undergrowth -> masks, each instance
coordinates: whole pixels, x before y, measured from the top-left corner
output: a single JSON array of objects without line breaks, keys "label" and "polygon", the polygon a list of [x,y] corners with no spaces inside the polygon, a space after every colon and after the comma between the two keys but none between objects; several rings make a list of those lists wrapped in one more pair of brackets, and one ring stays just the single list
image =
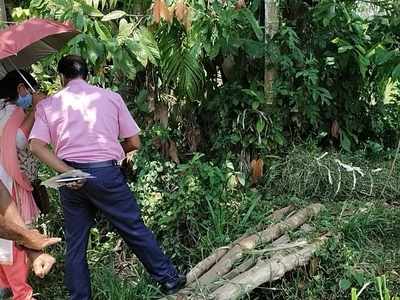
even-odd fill
[{"label": "undergrowth", "polygon": [[[139,156],[135,168],[137,179],[130,184],[143,210],[143,217],[175,264],[184,272],[218,247],[225,245],[245,232],[252,232],[260,224],[269,224],[266,216],[275,209],[290,204],[300,207],[316,201],[324,202],[326,209],[321,215],[313,220],[311,224],[319,233],[330,232],[332,236],[307,267],[298,269],[286,275],[282,280],[262,286],[245,298],[250,299],[350,299],[351,293],[362,291],[358,299],[381,299],[375,283],[377,276],[384,276],[391,296],[400,295],[400,253],[397,248],[400,243],[400,211],[397,206],[397,183],[400,177],[400,169],[396,166],[390,175],[391,161],[371,161],[361,154],[354,155],[326,154],[316,150],[297,148],[284,158],[266,161],[265,177],[257,187],[252,187],[244,174],[240,173],[231,162],[216,166],[199,155],[178,167],[171,163]],[[162,295],[135,257],[103,218],[99,215],[95,229],[91,231],[88,258],[92,274],[93,299],[157,299]],[[64,242],[50,250],[58,259],[58,264],[46,280],[32,279],[32,284],[40,295],[39,299],[68,299],[63,283],[63,266]],[[49,234],[62,236],[62,214],[57,194],[52,192],[52,212],[41,224]],[[374,184],[371,190],[371,176]]]}]

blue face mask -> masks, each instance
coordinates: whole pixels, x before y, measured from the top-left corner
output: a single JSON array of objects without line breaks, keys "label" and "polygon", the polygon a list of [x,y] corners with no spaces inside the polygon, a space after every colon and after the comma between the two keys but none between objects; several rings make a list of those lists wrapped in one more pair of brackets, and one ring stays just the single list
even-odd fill
[{"label": "blue face mask", "polygon": [[24,109],[25,109],[32,105],[32,95],[30,94],[28,94],[24,96],[19,96],[16,102],[16,105]]}]

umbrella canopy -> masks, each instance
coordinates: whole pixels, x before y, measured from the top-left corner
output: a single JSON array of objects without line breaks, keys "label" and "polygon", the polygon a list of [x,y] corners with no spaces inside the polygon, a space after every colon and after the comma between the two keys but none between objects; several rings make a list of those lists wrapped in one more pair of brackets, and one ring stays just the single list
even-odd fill
[{"label": "umbrella canopy", "polygon": [[4,77],[8,72],[20,68],[24,68],[28,67],[42,58],[54,53],[61,49],[67,42],[79,33],[71,24],[41,19],[32,19],[22,23],[8,27],[0,32],[0,78]]}]

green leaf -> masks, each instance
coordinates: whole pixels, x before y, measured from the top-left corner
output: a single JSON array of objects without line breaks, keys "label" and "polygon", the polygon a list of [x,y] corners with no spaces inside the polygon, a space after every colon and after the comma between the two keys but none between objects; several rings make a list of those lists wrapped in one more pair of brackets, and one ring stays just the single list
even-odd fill
[{"label": "green leaf", "polygon": [[348,279],[342,278],[339,282],[339,286],[341,290],[347,290],[351,287],[351,283]]},{"label": "green leaf", "polygon": [[353,49],[353,46],[342,46],[338,48],[338,53],[343,53]]},{"label": "green leaf", "polygon": [[82,14],[78,14],[75,21],[76,28],[81,31],[83,30],[84,26],[84,16]]},{"label": "green leaf", "polygon": [[245,39],[241,41],[245,42],[244,43],[244,47],[243,47],[246,53],[250,56],[255,58],[259,58],[264,57],[265,53],[265,47],[264,42],[260,42],[252,40]]},{"label": "green leaf", "polygon": [[393,79],[395,79],[400,80],[400,63],[393,69],[392,74]]},{"label": "green leaf", "polygon": [[274,137],[275,142],[282,146],[284,145],[285,141],[285,139],[281,133],[277,132],[275,132]]},{"label": "green leaf", "polygon": [[375,52],[376,62],[378,65],[382,65],[388,62],[395,56],[394,53],[394,52],[386,50],[387,49],[382,48],[378,48]]},{"label": "green leaf", "polygon": [[101,40],[105,41],[109,41],[112,37],[111,33],[110,32],[106,26],[100,22],[96,21],[95,22],[95,27],[96,31],[98,34]]},{"label": "green leaf", "polygon": [[234,170],[234,166],[232,162],[228,161],[226,163],[226,167],[231,170]]},{"label": "green leaf", "polygon": [[137,56],[136,59],[141,62],[143,66],[146,66],[149,61],[155,65],[158,64],[157,60],[160,59],[160,54],[157,43],[153,35],[148,29],[143,27],[139,32],[135,32],[134,38],[134,42],[127,42],[128,47],[133,54]]},{"label": "green leaf", "polygon": [[128,38],[133,32],[134,28],[134,24],[130,23],[128,23],[125,19],[121,19],[119,25],[119,29],[118,38],[121,39]]},{"label": "green leaf", "polygon": [[264,120],[260,118],[260,120],[259,118],[256,124],[256,129],[258,133],[261,133],[264,129],[265,128],[265,124]]},{"label": "green leaf", "polygon": [[40,7],[40,5],[45,1],[41,0],[31,0],[30,3],[30,8],[36,8]]},{"label": "green leaf", "polygon": [[345,131],[342,131],[341,134],[341,145],[344,150],[350,152],[351,150],[351,141],[348,135]]},{"label": "green leaf", "polygon": [[89,35],[84,35],[84,40],[86,45],[86,49],[89,61],[94,65],[98,62],[97,61],[99,58],[104,56],[104,48],[103,44],[98,42],[98,40]]},{"label": "green leaf", "polygon": [[365,281],[364,274],[360,272],[355,272],[353,275],[354,279],[356,280],[358,285],[360,286],[364,286],[363,285]]},{"label": "green leaf", "polygon": [[123,51],[122,54],[121,68],[124,72],[124,73],[129,79],[133,80],[136,76],[137,71],[135,66],[129,54],[125,51]]},{"label": "green leaf", "polygon": [[125,16],[126,16],[126,12],[120,10],[116,10],[106,15],[102,18],[102,21],[109,21],[121,18]]},{"label": "green leaf", "polygon": [[99,8],[99,0],[93,0],[92,2],[92,6],[97,9]]},{"label": "green leaf", "polygon": [[[86,14],[93,17],[102,17],[103,15],[100,11],[92,6],[87,4],[86,1],[82,0],[75,0],[76,2],[80,4],[81,13]],[[72,2],[72,4],[75,3],[71,1],[70,0],[70,4]]]},{"label": "green leaf", "polygon": [[366,74],[366,73],[370,64],[370,63],[369,59],[365,56],[361,55],[359,55],[358,60],[360,68],[360,71],[363,77],[364,79]]},{"label": "green leaf", "polygon": [[258,21],[255,17],[253,13],[247,8],[244,8],[240,10],[240,11],[248,22],[252,28],[256,36],[259,41],[263,41],[264,39],[264,35],[260,25]]},{"label": "green leaf", "polygon": [[242,89],[242,91],[246,94],[250,96],[254,99],[255,99],[259,102],[261,102],[263,99],[263,95],[261,95],[255,91],[251,89]]},{"label": "green leaf", "polygon": [[237,178],[239,182],[242,186],[245,186],[245,182],[246,182],[244,174],[240,172],[240,173],[237,174]]}]

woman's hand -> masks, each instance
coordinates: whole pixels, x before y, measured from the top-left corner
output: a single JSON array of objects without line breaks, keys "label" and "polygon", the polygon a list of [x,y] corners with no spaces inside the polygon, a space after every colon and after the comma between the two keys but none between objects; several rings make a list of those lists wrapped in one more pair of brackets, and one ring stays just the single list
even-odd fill
[{"label": "woman's hand", "polygon": [[28,251],[28,256],[32,264],[32,267],[34,274],[40,278],[44,278],[49,272],[56,261],[55,258],[48,254],[41,252],[32,251]]},{"label": "woman's hand", "polygon": [[22,233],[22,237],[18,244],[20,244],[25,247],[34,250],[41,250],[47,247],[57,243],[61,241],[61,239],[60,238],[56,238],[48,237],[47,236],[40,233],[36,230],[28,230],[24,229]]}]

